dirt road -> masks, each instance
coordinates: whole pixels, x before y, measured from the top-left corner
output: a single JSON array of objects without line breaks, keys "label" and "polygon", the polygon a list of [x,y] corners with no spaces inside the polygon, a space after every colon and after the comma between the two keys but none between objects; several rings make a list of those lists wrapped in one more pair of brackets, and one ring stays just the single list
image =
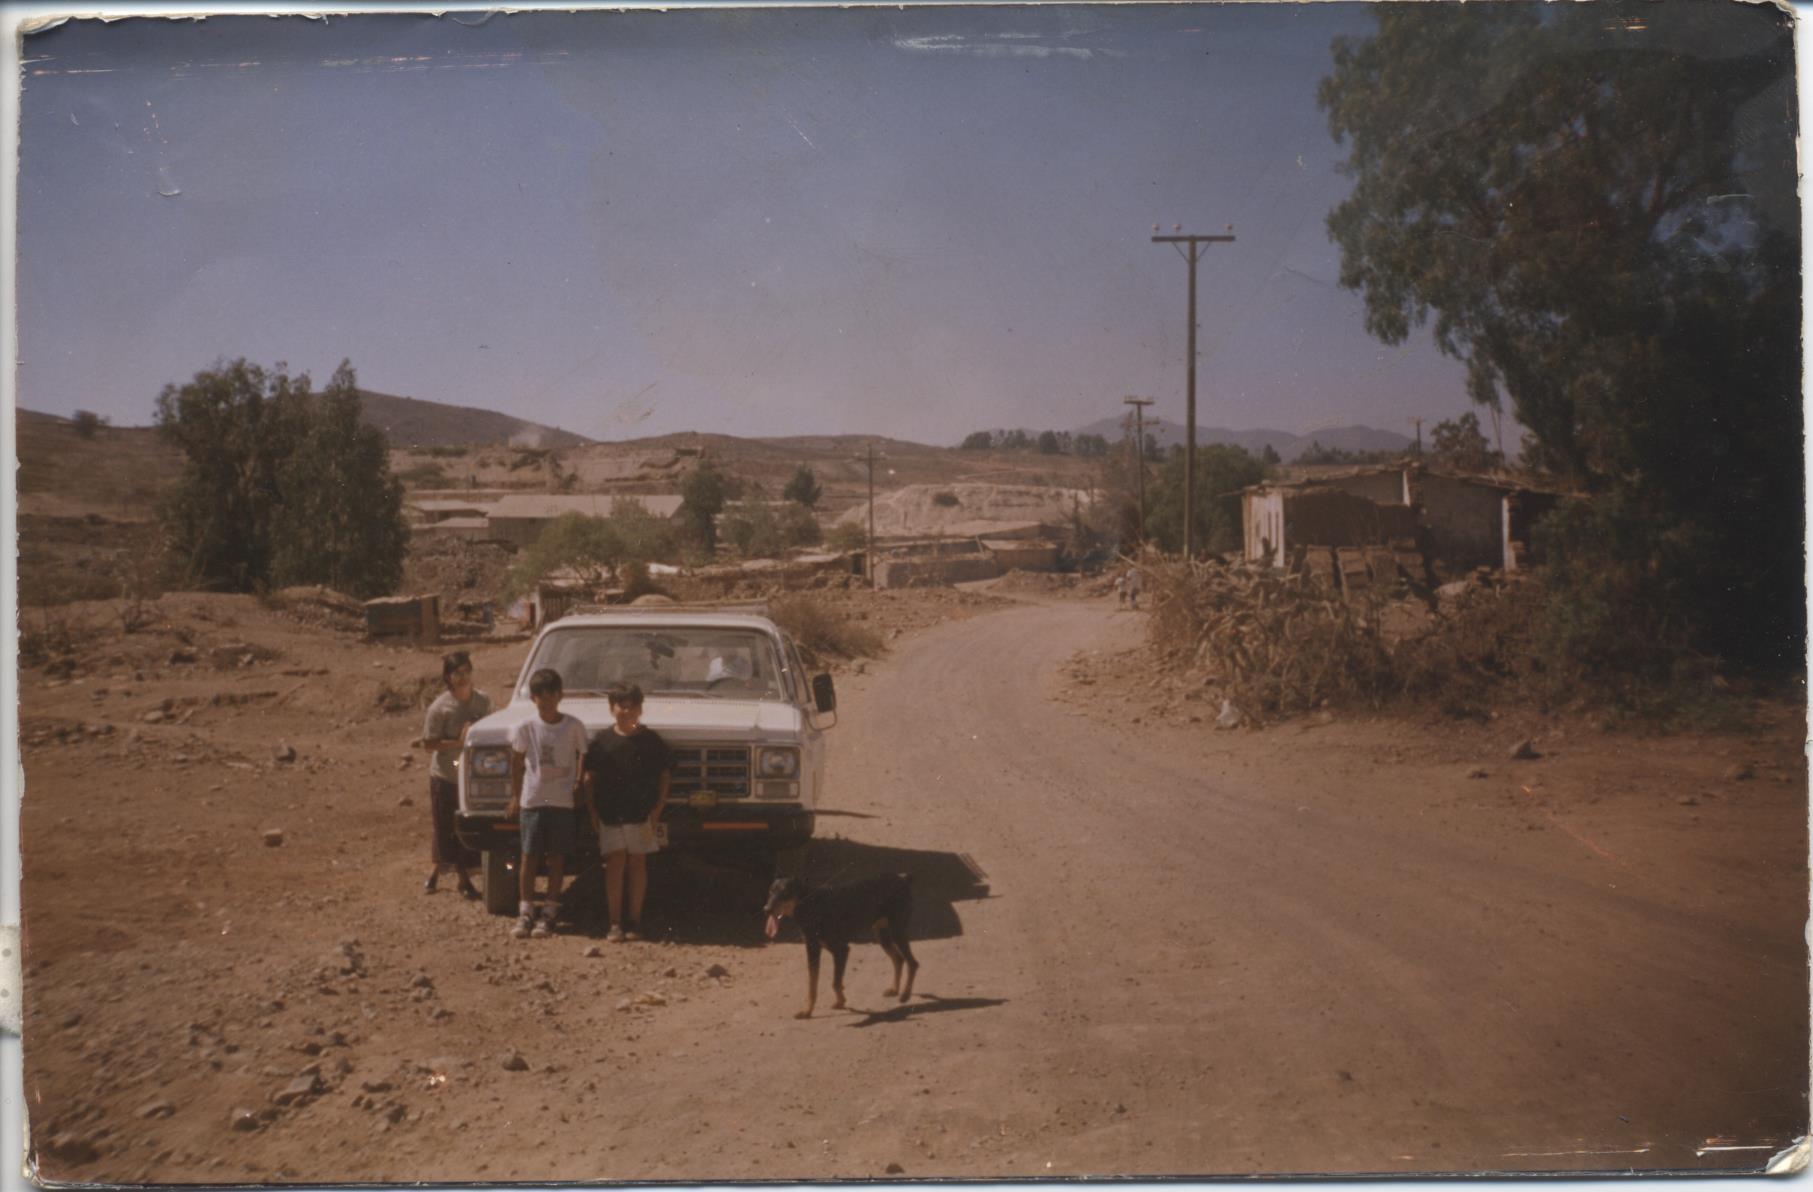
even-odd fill
[{"label": "dirt road", "polygon": [[[92,1180],[751,1179],[1347,1171],[1579,1170],[1754,1167],[1806,1127],[1806,780],[1792,723],[1764,738],[1620,740],[1555,729],[1540,761],[1504,762],[1505,726],[1427,731],[1363,719],[1242,734],[1131,718],[1122,701],[1063,678],[1073,656],[1133,647],[1138,618],[1074,601],[965,617],[904,639],[888,662],[839,681],[843,723],[832,735],[836,788],[811,865],[820,878],[907,867],[918,875],[919,997],[902,1008],[881,998],[888,965],[873,945],[853,954],[850,1009],[796,1022],[805,969],[796,937],[763,944],[757,886],[711,871],[669,874],[650,912],[661,943],[598,948],[584,936],[518,942],[467,902],[416,893],[425,841],[419,771],[395,772],[407,718],[346,717],[305,740],[301,769],[276,775],[247,742],[301,736],[359,683],[344,646],[312,695],[227,710],[135,746],[48,747],[26,755],[27,1090],[46,1173]],[[26,682],[26,720],[45,724],[97,697]],[[71,813],[100,783],[120,833],[78,831]],[[502,687],[517,647],[480,654],[481,685]],[[328,648],[272,629],[289,664]],[[281,849],[258,849],[259,832],[281,817],[292,828]],[[389,651],[385,667],[421,672],[426,656]],[[1756,777],[1721,777],[1736,753]],[[266,1112],[235,1130],[238,1109]]]}]

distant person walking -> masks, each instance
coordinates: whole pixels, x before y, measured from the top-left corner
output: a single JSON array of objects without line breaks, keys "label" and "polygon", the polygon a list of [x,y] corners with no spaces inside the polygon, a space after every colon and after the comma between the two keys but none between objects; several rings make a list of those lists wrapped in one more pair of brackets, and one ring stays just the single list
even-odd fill
[{"label": "distant person walking", "polygon": [[1118,607],[1125,607],[1127,598],[1126,589],[1126,576],[1122,574],[1116,576],[1114,580],[1114,589],[1116,594]]},{"label": "distant person walking", "polygon": [[1126,591],[1129,605],[1132,610],[1137,611],[1138,607],[1138,599],[1141,587],[1141,578],[1139,570],[1135,567],[1130,567],[1125,578]]},{"label": "distant person walking", "polygon": [[467,871],[478,859],[460,844],[454,831],[458,800],[458,760],[469,725],[489,714],[493,707],[487,694],[475,688],[472,663],[466,651],[456,651],[443,657],[443,681],[446,688],[427,709],[420,745],[430,752],[429,800],[432,832],[431,850],[432,868],[422,888],[425,894],[435,893],[439,876],[450,869],[458,875],[458,891],[469,900],[480,897]]}]

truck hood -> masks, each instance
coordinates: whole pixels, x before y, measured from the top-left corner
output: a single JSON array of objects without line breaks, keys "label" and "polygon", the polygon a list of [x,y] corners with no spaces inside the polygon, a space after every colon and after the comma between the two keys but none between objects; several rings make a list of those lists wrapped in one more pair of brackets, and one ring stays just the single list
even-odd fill
[{"label": "truck hood", "polygon": [[[776,700],[680,699],[649,696],[645,701],[642,722],[672,741],[738,738],[796,737],[806,729],[800,708]],[[517,725],[537,714],[533,702],[521,701],[504,706],[474,725],[468,739],[473,744],[493,744],[507,740]],[[607,700],[594,698],[563,699],[560,710],[581,720],[590,735],[614,724]]]}]

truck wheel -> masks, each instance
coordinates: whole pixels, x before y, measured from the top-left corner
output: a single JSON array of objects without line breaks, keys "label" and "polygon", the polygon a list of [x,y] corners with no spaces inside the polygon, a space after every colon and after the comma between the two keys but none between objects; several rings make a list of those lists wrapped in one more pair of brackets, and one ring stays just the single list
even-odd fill
[{"label": "truck wheel", "polygon": [[517,908],[518,883],[509,853],[498,850],[488,850],[483,853],[483,891],[486,910],[490,913],[500,915],[512,914]]},{"label": "truck wheel", "polygon": [[799,877],[804,874],[808,857],[809,842],[777,849],[771,854],[770,879]]}]

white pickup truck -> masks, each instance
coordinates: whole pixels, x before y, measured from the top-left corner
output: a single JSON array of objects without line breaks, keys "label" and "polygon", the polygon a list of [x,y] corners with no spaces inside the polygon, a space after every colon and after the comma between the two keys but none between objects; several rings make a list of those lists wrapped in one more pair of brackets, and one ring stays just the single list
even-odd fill
[{"label": "white pickup truck", "polygon": [[796,644],[763,613],[665,605],[568,616],[545,626],[536,637],[506,705],[470,727],[461,757],[456,831],[462,843],[483,853],[485,905],[494,913],[511,913],[517,905],[512,869],[519,851],[518,823],[503,817],[510,797],[510,736],[517,725],[537,713],[527,690],[531,674],[546,667],[562,675],[562,711],[580,718],[589,737],[613,725],[605,692],[618,682],[635,682],[645,693],[643,722],[661,734],[677,758],[669,800],[662,817],[667,851],[715,854],[726,860],[758,863],[771,867],[798,855],[813,833],[815,813],[824,783],[824,719],[835,714],[835,691],[829,673],[808,678]]}]

